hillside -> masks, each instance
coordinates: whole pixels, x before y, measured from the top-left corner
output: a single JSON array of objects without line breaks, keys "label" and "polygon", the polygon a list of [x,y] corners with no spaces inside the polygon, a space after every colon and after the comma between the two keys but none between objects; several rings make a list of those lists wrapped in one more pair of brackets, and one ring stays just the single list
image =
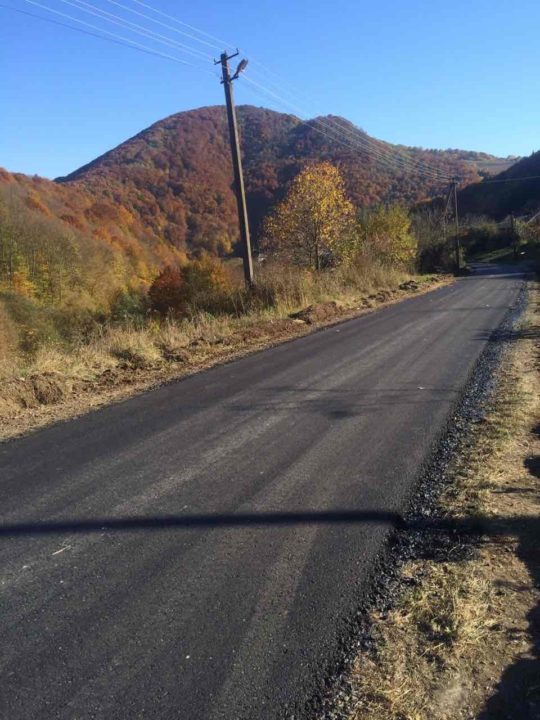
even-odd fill
[{"label": "hillside", "polygon": [[[540,151],[518,161],[511,167],[493,178],[498,181],[511,180],[511,182],[475,183],[463,189],[459,195],[460,210],[464,214],[487,215],[497,220],[502,219],[511,213],[518,215],[529,215],[540,210]],[[528,177],[536,178],[529,180],[519,180]]]},{"label": "hillside", "polygon": [[[164,238],[178,249],[204,248],[214,252],[229,252],[236,241],[236,212],[231,186],[231,169],[225,111],[223,107],[208,107],[177,114],[162,120],[106,154],[60,180],[70,185],[77,185],[97,196],[111,197],[143,221],[147,232]],[[249,211],[255,235],[261,219],[272,203],[282,195],[284,187],[306,162],[325,159],[339,164],[346,178],[349,194],[358,207],[384,201],[402,201],[408,204],[437,193],[441,187],[415,173],[395,169],[374,159],[371,154],[345,147],[318,131],[316,121],[304,123],[292,116],[249,106],[240,106],[238,111],[245,169]],[[470,153],[453,150],[444,151],[399,147],[400,152],[416,161],[425,161],[447,172],[456,172],[472,181],[479,179],[478,167],[496,159],[483,153]],[[362,133],[343,118],[330,118],[340,123],[344,133]],[[374,141],[381,152],[395,147],[379,141]]]},{"label": "hillside", "polygon": [[[151,268],[188,253],[204,250],[217,254],[228,254],[233,250],[237,237],[236,209],[231,184],[232,174],[225,111],[221,105],[179,113],[160,121],[92,162],[55,182],[4,173],[0,181],[37,212],[57,218],[76,232],[89,234],[126,256],[141,278],[147,277]],[[262,218],[272,204],[282,196],[288,182],[306,162],[325,159],[339,165],[345,177],[349,195],[358,207],[396,200],[408,204],[437,195],[441,190],[440,184],[417,173],[377,161],[372,154],[343,146],[317,130],[317,120],[304,123],[292,116],[250,106],[240,106],[238,111],[244,160],[249,211],[255,238]],[[479,153],[451,150],[427,150],[392,145],[371,139],[379,151],[396,150],[415,161],[422,161],[474,183],[489,167],[510,161]],[[367,135],[342,118],[325,118],[340,123],[343,132],[367,139]]]}]

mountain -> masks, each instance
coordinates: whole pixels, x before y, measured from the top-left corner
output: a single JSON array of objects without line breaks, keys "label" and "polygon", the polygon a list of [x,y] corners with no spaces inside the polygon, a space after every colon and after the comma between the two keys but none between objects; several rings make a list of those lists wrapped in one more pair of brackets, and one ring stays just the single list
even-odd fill
[{"label": "mountain", "polygon": [[[179,113],[158,122],[116,148],[58,181],[84,190],[93,196],[113,199],[143,221],[147,233],[162,237],[174,247],[185,250],[204,248],[214,252],[230,252],[237,236],[236,208],[231,186],[232,173],[225,110],[218,106]],[[371,138],[344,119],[331,117],[303,123],[293,116],[249,106],[240,106],[238,110],[249,213],[255,236],[262,218],[272,204],[281,197],[287,184],[306,162],[325,159],[340,165],[345,176],[349,195],[358,206],[374,204],[383,201],[402,201],[408,204],[440,192],[440,184],[414,171],[401,169],[399,164],[381,162],[370,152],[346,147],[332,139],[328,127],[330,121],[339,124],[342,139],[357,137],[362,142],[370,142],[379,154],[397,151],[414,162],[426,162],[448,173],[459,174],[469,181],[477,180],[486,162],[501,160],[482,153],[469,153],[456,150],[432,151],[391,145]]]},{"label": "mountain", "polygon": [[516,215],[531,215],[540,210],[540,150],[530,156],[522,159],[503,172],[489,179],[496,182],[484,182],[472,184],[459,191],[459,206],[462,214],[486,215],[497,220],[503,219],[512,212]]},{"label": "mountain", "polygon": [[[232,172],[225,109],[220,105],[175,114],[157,123],[81,168],[55,182],[6,173],[0,176],[0,184],[9,185],[34,211],[55,217],[80,233],[87,233],[121,251],[144,267],[162,264],[182,255],[205,250],[218,254],[229,254],[237,241],[236,208],[231,184]],[[304,122],[293,116],[250,106],[239,106],[238,110],[249,212],[255,239],[264,214],[284,193],[288,183],[308,161],[327,160],[339,165],[344,175],[350,197],[357,206],[397,201],[409,204],[438,195],[441,191],[441,183],[415,169],[418,163],[426,163],[448,174],[458,174],[467,182],[478,181],[490,166],[499,168],[513,161],[484,154],[455,150],[429,150],[392,145],[370,137],[343,118],[329,116]],[[345,145],[335,141],[328,127],[329,122],[338,123]],[[374,152],[346,146],[354,136],[363,145],[369,142]],[[388,158],[389,151],[406,159],[405,163],[376,157]]]}]

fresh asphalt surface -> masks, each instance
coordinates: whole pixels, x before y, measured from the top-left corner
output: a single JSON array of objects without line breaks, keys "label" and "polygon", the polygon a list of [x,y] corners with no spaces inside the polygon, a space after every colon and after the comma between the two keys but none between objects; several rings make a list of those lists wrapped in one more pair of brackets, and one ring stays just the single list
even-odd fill
[{"label": "fresh asphalt surface", "polygon": [[166,718],[197,720],[282,718],[284,706],[303,702],[313,694],[365,589],[369,569],[382,546],[394,512],[403,509],[418,474],[488,338],[517,298],[522,279],[490,269],[438,290],[194,376],[105,409],[0,446],[1,697],[0,716],[9,720]]}]

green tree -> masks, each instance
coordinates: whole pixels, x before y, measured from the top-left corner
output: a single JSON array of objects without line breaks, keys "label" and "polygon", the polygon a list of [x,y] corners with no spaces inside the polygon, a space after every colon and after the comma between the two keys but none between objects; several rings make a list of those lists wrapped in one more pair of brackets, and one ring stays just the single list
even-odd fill
[{"label": "green tree", "polygon": [[402,205],[390,205],[362,211],[359,216],[358,240],[371,256],[387,265],[402,266],[410,265],[415,259],[417,251],[417,241],[411,230],[411,221],[408,211]]}]

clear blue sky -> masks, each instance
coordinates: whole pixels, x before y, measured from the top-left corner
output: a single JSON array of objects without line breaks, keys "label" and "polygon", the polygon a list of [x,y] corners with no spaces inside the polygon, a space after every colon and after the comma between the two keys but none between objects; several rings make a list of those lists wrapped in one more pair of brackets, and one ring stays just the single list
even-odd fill
[{"label": "clear blue sky", "polygon": [[[148,4],[243,48],[251,60],[247,75],[284,96],[283,79],[303,93],[291,101],[309,113],[343,115],[375,136],[392,142],[438,148],[459,147],[502,155],[527,154],[540,148],[540,2],[536,0],[337,0],[321,3],[305,0],[239,0],[227,3],[212,0],[184,3],[167,0],[144,0]],[[12,170],[52,177],[68,173],[165,116],[186,109],[222,103],[222,89],[216,76],[0,8],[0,165]],[[135,34],[87,14],[59,0],[36,1],[158,50],[215,70],[210,62]],[[125,11],[106,0],[84,0],[209,54],[217,51]],[[259,98],[244,79],[236,84],[237,101],[283,109],[275,100]],[[77,24],[21,0],[0,0],[3,4],[70,24]],[[116,0],[148,15],[152,12],[129,0]],[[153,16],[168,25],[172,22],[159,15]]]}]

